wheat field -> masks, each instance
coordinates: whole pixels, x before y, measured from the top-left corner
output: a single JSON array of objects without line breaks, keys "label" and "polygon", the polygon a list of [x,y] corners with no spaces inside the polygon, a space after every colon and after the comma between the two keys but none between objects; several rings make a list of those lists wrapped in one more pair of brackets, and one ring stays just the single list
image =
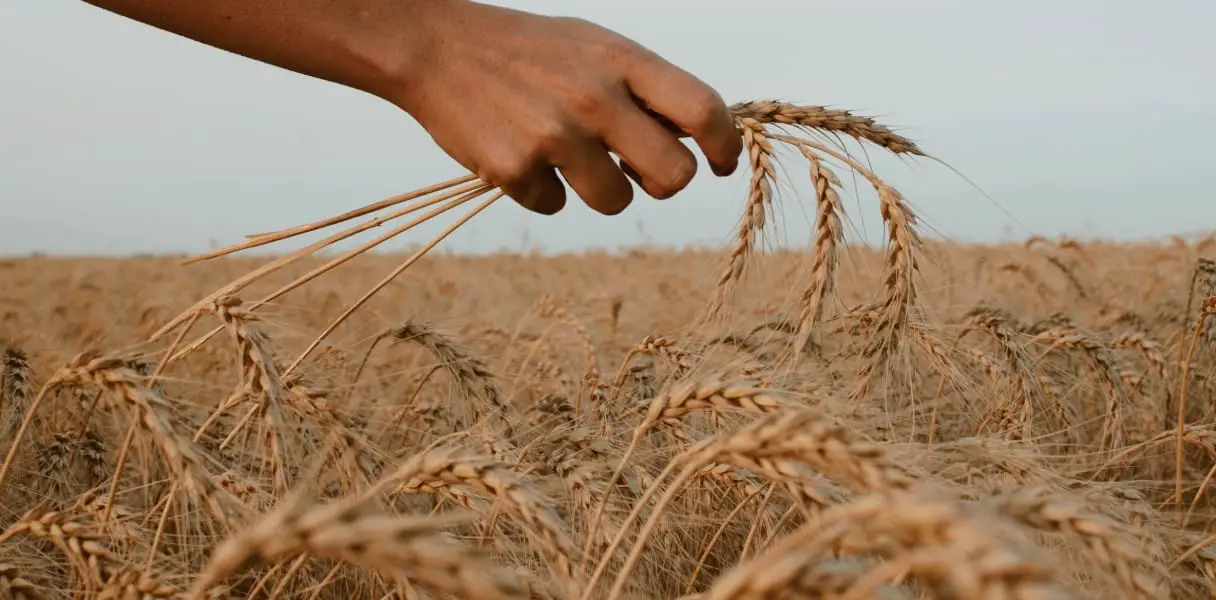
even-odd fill
[{"label": "wheat field", "polygon": [[[1215,354],[1216,238],[1121,244],[1035,238],[1018,245],[966,245],[918,237],[913,214],[898,193],[873,180],[889,239],[882,249],[846,241],[835,174],[804,144],[818,214],[812,248],[755,251],[771,194],[770,131],[742,126],[754,174],[736,244],[720,252],[659,250],[553,256],[429,254],[339,322],[334,319],[404,260],[401,255],[366,253],[263,305],[255,301],[293,279],[323,269],[324,257],[301,258],[232,294],[213,291],[281,258],[230,256],[183,266],[180,258],[11,258],[0,262],[0,452],[0,598],[525,599],[1204,598],[1216,595],[1216,499],[1207,491],[1216,468]],[[894,152],[900,141],[869,136]]]}]

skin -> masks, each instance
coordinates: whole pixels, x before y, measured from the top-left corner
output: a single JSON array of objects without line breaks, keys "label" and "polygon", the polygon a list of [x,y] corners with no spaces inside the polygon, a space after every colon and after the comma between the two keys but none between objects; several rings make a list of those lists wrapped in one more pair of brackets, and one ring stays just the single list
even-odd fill
[{"label": "skin", "polygon": [[542,214],[556,214],[567,201],[558,172],[586,204],[602,214],[618,214],[630,204],[634,193],[628,176],[653,198],[665,199],[684,189],[697,172],[697,160],[679,138],[691,137],[717,176],[730,175],[736,168],[743,144],[722,98],[710,86],[627,38],[585,20],[540,15],[464,0],[85,0],[101,8],[196,41],[289,70],[361,90],[393,103],[418,121],[449,156],[529,209]]}]

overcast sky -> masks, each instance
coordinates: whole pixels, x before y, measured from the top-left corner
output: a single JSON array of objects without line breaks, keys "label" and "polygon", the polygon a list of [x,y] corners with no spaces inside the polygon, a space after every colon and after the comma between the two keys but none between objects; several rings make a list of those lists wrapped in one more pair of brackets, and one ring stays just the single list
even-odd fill
[{"label": "overcast sky", "polygon": [[[700,0],[614,0],[610,2],[534,0],[498,3],[531,11],[585,17],[633,38],[714,85],[729,102],[774,97],[810,104],[826,104],[880,116],[974,182],[930,161],[876,161],[879,173],[902,189],[934,233],[958,240],[991,241],[1034,234],[1131,238],[1216,229],[1216,169],[1211,164],[1216,125],[1216,64],[1216,3],[1200,1],[1030,0],[1003,2],[972,0],[771,0],[762,4]],[[309,221],[463,173],[408,116],[376,98],[229,54],[112,15],[76,0],[5,0],[0,12],[0,255],[41,251],[68,253],[193,252],[236,241],[243,235]],[[505,200],[477,218],[441,246],[453,250],[612,248],[645,242],[723,244],[739,216],[747,176],[716,180],[705,167],[686,192],[660,203],[641,195],[623,215],[603,218],[576,201],[555,218],[533,215]],[[788,194],[781,224],[788,242],[806,243],[810,213]],[[857,227],[874,240],[879,230],[871,195],[845,199]],[[809,191],[800,163],[791,163],[799,192]],[[438,229],[429,227],[395,245],[419,242]]]}]

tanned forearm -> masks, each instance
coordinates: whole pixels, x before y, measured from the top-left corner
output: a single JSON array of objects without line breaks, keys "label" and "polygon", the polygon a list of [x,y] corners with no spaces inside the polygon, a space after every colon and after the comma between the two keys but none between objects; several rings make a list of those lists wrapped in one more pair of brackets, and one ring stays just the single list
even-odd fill
[{"label": "tanned forearm", "polygon": [[449,0],[85,0],[90,4],[164,30],[259,61],[382,96],[387,96],[406,82],[424,43],[426,20],[440,14]]}]

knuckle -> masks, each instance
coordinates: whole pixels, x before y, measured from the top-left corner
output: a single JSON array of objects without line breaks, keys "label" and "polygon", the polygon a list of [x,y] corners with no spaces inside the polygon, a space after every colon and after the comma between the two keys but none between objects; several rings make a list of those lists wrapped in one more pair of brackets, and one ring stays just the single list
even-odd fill
[{"label": "knuckle", "polygon": [[639,57],[642,53],[640,45],[633,41],[592,21],[577,17],[556,17],[559,21],[572,31],[576,31],[580,33],[581,42],[584,46],[584,50],[589,52],[601,59],[622,59],[626,60]]},{"label": "knuckle", "polygon": [[525,154],[517,154],[501,153],[486,161],[479,168],[478,175],[482,180],[497,186],[508,187],[515,187],[527,180],[531,172],[531,165]]},{"label": "knuckle", "polygon": [[570,93],[566,99],[568,110],[581,122],[588,122],[593,123],[607,116],[610,104],[610,92],[602,87],[593,85],[578,88]]},{"label": "knuckle", "polygon": [[722,101],[718,94],[711,90],[706,89],[691,93],[686,106],[685,120],[693,130],[690,134],[699,134],[708,132],[712,127],[714,123],[722,114]]},{"label": "knuckle", "polygon": [[640,46],[625,38],[616,38],[604,42],[600,47],[601,56],[605,59],[619,64],[642,63],[648,63],[652,62],[653,57],[643,50]]},{"label": "knuckle", "polygon": [[533,122],[530,133],[528,158],[532,160],[551,160],[561,154],[571,136],[569,130],[557,119],[541,119]]}]

